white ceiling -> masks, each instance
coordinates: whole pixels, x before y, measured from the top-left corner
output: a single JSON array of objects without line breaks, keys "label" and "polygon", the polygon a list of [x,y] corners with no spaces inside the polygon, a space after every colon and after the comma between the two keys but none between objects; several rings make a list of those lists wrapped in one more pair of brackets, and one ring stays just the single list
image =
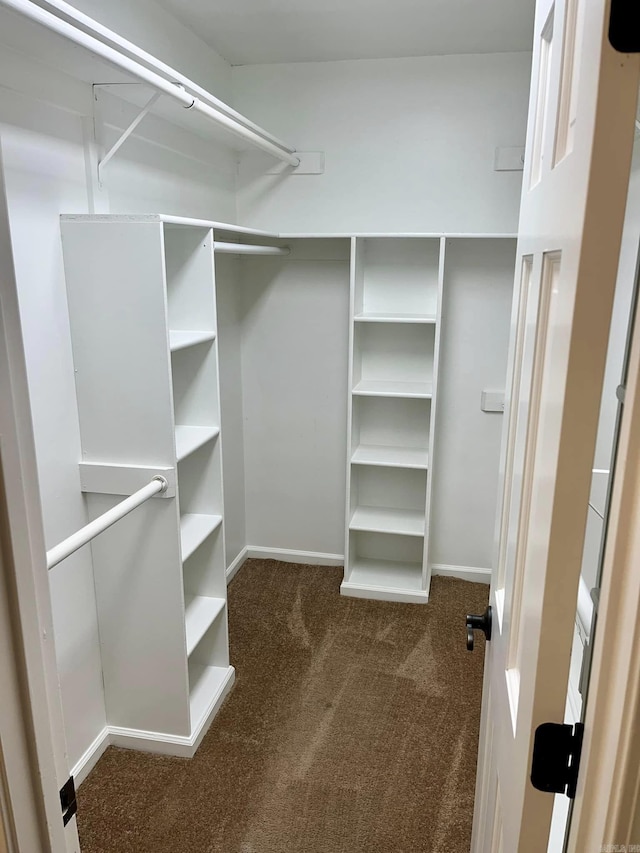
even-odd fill
[{"label": "white ceiling", "polygon": [[160,0],[161,3],[233,65],[349,59],[382,58],[465,53],[487,53],[531,50],[534,0]]}]

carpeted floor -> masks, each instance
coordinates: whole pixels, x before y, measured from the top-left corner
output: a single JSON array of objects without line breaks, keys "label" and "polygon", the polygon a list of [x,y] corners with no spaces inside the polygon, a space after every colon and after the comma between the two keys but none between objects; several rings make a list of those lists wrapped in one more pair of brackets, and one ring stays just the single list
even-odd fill
[{"label": "carpeted floor", "polygon": [[192,761],[110,748],[79,790],[79,824],[82,853],[361,853],[466,853],[470,842],[485,642],[479,638],[473,655],[465,651],[465,613],[484,611],[489,587],[435,577],[428,606],[356,600],[339,596],[342,569],[302,566],[272,561],[249,560],[229,587],[231,659],[237,670],[236,684]]}]

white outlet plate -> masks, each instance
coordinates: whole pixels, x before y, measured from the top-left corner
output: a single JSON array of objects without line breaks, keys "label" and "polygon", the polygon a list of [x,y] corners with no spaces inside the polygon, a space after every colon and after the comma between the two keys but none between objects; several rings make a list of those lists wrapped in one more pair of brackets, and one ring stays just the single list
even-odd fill
[{"label": "white outlet plate", "polygon": [[503,391],[492,391],[484,390],[481,395],[481,407],[482,411],[492,413],[504,413],[505,403],[505,395]]}]

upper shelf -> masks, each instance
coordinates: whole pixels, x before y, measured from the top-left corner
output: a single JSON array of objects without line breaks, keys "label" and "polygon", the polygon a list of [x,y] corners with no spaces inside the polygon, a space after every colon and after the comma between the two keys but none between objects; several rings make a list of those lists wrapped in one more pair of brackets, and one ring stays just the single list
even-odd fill
[{"label": "upper shelf", "polygon": [[256,229],[231,223],[165,214],[62,214],[60,219],[77,221],[127,223],[160,222],[171,226],[182,227],[196,227],[209,228],[222,234],[235,234],[243,236],[279,240],[349,239],[353,238],[386,239],[396,239],[401,238],[412,239],[431,238],[464,239],[517,239],[517,234],[497,233],[410,233],[396,232],[374,233],[347,232],[335,233],[279,232]]},{"label": "upper shelf", "polygon": [[272,232],[250,228],[230,223],[162,214],[63,214],[60,219],[65,220],[91,223],[96,222],[123,223],[149,223],[158,222],[169,226],[212,229],[221,233],[243,235],[260,238],[279,239],[279,234]]}]

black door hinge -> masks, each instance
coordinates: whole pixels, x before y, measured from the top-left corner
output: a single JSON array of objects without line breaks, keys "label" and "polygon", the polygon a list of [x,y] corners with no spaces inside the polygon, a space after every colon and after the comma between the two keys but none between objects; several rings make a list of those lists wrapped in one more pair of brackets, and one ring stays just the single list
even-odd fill
[{"label": "black door hinge", "polygon": [[584,730],[583,723],[577,723],[575,727],[566,724],[544,723],[536,729],[534,740],[531,773],[531,782],[535,788],[544,792],[565,794],[571,799],[575,798]]},{"label": "black door hinge", "polygon": [[64,826],[66,826],[71,819],[77,812],[77,803],[75,786],[73,776],[70,777],[60,791],[60,799]]},{"label": "black door hinge", "polygon": [[624,53],[640,53],[640,29],[639,24],[640,14],[636,0],[611,0],[609,32],[609,42],[615,50]]}]

